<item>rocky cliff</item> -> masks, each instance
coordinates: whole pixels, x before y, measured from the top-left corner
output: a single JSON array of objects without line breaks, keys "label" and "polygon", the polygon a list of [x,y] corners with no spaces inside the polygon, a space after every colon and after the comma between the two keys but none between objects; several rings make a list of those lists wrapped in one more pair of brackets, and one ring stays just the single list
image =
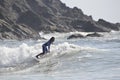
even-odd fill
[{"label": "rocky cliff", "polygon": [[70,8],[68,7],[63,3],[59,0],[0,0],[0,39],[24,39],[35,38],[39,38],[39,34],[37,34],[41,31],[46,32],[63,32],[78,31],[97,32],[102,32],[114,30],[119,30],[120,28],[120,24],[118,23],[114,24],[101,19],[98,21],[94,21],[91,16],[88,16],[83,13],[82,10],[77,8],[78,7]]}]

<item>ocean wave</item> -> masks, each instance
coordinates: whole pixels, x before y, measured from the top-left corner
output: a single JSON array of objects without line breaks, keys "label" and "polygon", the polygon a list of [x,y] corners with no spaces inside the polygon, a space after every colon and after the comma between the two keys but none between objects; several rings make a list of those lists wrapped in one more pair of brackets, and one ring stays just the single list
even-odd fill
[{"label": "ocean wave", "polygon": [[[11,47],[13,48],[5,46],[0,46],[0,52],[1,50],[0,57],[0,72],[6,72],[11,71],[9,72],[16,71],[24,69],[35,66],[38,62],[34,59],[35,57],[35,55],[40,54],[38,53],[42,52],[42,43],[43,42],[32,45],[31,46],[25,43],[23,43],[20,45],[16,47]],[[43,64],[46,64],[44,63],[51,61],[52,63],[52,61],[56,63],[57,60],[63,58],[61,59],[65,58],[64,59],[71,57],[75,55],[81,51],[96,51],[94,50],[98,51],[96,50],[100,51],[99,49],[95,48],[87,47],[83,47],[78,45],[72,44],[68,42],[62,42],[64,43],[59,43],[51,45],[51,52],[44,57],[45,58],[40,59],[41,64],[39,64],[40,67],[42,63]]]}]

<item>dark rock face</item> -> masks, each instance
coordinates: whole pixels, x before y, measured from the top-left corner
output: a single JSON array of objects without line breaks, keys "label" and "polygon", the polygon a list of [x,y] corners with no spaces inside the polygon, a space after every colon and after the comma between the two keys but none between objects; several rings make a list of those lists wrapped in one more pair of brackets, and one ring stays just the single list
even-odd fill
[{"label": "dark rock face", "polygon": [[38,26],[41,25],[41,19],[34,13],[30,11],[28,11],[26,12],[21,14],[17,21],[19,23],[23,23],[27,25],[32,27],[33,26],[35,30],[39,30]]},{"label": "dark rock face", "polygon": [[104,26],[109,29],[112,30],[118,31],[120,28],[120,26],[117,25],[117,23],[115,24],[108,22],[102,19],[99,19],[97,23],[103,26]]},{"label": "dark rock face", "polygon": [[29,27],[23,24],[19,25],[14,25],[16,24],[12,25],[8,23],[3,20],[0,20],[0,39],[15,39],[19,40],[32,38],[37,39],[35,38],[40,38],[37,32]]},{"label": "dark rock face", "polygon": [[[96,32],[108,32],[112,30],[116,30],[116,31],[120,30],[120,25],[119,23],[113,24],[101,19],[98,21],[94,21],[91,16],[88,16],[83,13],[82,10],[77,8],[78,7],[70,8],[68,7],[63,3],[59,0],[0,0],[0,38],[3,39],[20,39],[37,38],[35,37],[39,38],[39,36],[38,32],[42,31],[45,32],[64,32],[77,31]],[[34,36],[33,34],[34,32]],[[11,34],[8,34],[9,33]]]}]

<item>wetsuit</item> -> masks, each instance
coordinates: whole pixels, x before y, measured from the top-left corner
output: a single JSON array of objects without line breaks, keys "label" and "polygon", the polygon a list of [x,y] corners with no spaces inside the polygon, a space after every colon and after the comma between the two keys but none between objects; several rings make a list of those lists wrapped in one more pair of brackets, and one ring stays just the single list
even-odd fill
[{"label": "wetsuit", "polygon": [[38,58],[38,56],[43,55],[49,52],[50,52],[50,46],[54,41],[55,38],[53,36],[50,40],[42,45],[42,50],[43,52],[35,56]]},{"label": "wetsuit", "polygon": [[47,53],[50,49],[51,41],[50,43],[50,39],[49,41],[42,45],[42,47],[43,53],[41,54],[43,54]]}]

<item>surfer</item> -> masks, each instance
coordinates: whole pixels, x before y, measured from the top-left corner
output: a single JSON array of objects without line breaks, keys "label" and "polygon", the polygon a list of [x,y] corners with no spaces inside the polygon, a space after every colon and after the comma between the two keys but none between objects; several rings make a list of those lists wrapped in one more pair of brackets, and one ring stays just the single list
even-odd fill
[{"label": "surfer", "polygon": [[51,44],[55,41],[55,37],[51,37],[49,41],[48,41],[42,45],[42,50],[43,52],[35,56],[38,58],[38,57],[47,53],[50,52],[50,48]]}]

